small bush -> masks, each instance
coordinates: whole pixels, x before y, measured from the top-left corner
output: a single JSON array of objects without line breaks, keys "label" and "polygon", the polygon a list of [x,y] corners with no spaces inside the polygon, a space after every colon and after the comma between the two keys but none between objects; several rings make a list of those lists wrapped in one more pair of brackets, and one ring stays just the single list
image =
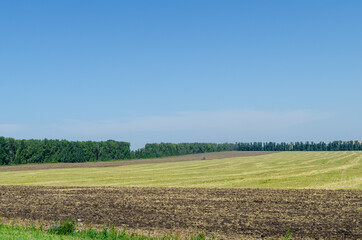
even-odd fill
[{"label": "small bush", "polygon": [[76,222],[74,218],[70,219],[67,219],[54,224],[48,229],[48,232],[52,234],[65,235],[73,234],[76,230]]}]

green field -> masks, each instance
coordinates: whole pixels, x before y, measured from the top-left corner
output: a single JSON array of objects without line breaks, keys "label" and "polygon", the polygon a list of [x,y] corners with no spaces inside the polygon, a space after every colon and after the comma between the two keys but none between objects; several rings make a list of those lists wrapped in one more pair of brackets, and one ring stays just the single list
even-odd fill
[{"label": "green field", "polygon": [[362,151],[357,152],[283,152],[258,156],[230,158],[212,160],[143,164],[114,167],[92,168],[54,169],[24,171],[0,172],[0,184],[7,185],[33,185],[68,186],[142,186],[165,187],[199,187],[256,188],[288,188],[337,189],[362,189]]}]

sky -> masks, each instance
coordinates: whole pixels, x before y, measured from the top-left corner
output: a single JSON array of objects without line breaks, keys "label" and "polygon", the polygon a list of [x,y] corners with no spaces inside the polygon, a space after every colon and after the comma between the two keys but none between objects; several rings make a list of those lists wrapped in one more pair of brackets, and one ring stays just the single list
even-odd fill
[{"label": "sky", "polygon": [[301,1],[279,0],[249,0],[241,1],[185,0],[181,1],[113,0],[102,1],[86,0],[18,0],[0,2],[0,136],[11,137],[18,139],[45,139],[89,140],[100,141],[110,139],[130,142],[133,149],[143,147],[145,143],[158,142],[235,142],[274,141],[278,142],[309,141],[362,140],[362,0],[305,0]]}]

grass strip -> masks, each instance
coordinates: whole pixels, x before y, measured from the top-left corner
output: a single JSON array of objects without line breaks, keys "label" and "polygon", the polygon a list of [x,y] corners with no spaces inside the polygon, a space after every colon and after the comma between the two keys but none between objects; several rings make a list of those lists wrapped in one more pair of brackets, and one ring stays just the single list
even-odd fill
[{"label": "grass strip", "polygon": [[[32,225],[28,226],[12,225],[6,225],[0,221],[0,239],[5,240],[29,240],[33,239],[42,240],[83,240],[91,239],[114,240],[182,240],[179,237],[171,235],[158,238],[149,237],[127,232],[126,229],[120,230],[114,227],[110,228],[105,226],[101,231],[91,228],[84,230],[78,230],[76,227],[76,221],[73,219],[55,223],[48,228],[48,230],[44,230],[42,225],[38,227]],[[210,240],[215,238],[207,238],[203,232],[195,236],[188,239],[193,240]]]}]

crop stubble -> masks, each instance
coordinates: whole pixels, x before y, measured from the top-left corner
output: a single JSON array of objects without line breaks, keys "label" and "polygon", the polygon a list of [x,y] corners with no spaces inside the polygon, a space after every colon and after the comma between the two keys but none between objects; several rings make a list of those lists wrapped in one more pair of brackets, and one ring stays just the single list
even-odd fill
[{"label": "crop stubble", "polygon": [[214,234],[223,239],[256,239],[262,237],[266,239],[275,239],[283,235],[289,227],[294,236],[327,239],[361,239],[360,219],[362,218],[361,209],[362,191],[338,190],[292,190],[258,189],[162,188],[124,187],[62,187],[16,186],[0,186],[0,218],[7,219],[21,219],[35,221],[42,219],[47,222],[55,221],[71,217],[77,217],[86,222],[99,225],[108,224],[136,229],[145,233],[149,232],[164,233],[170,232],[189,233],[204,231],[209,234]]},{"label": "crop stubble", "polygon": [[0,166],[0,172],[18,171],[31,170],[54,169],[71,168],[82,168],[105,167],[113,167],[130,165],[141,164],[159,163],[174,162],[191,161],[200,160],[207,160],[227,158],[236,157],[243,157],[256,156],[275,153],[279,153],[276,151],[227,151],[225,152],[218,152],[206,153],[192,154],[179,156],[165,157],[161,158],[141,159],[122,160],[114,161],[82,162],[84,163],[53,163],[31,164],[27,164],[11,166]]}]

